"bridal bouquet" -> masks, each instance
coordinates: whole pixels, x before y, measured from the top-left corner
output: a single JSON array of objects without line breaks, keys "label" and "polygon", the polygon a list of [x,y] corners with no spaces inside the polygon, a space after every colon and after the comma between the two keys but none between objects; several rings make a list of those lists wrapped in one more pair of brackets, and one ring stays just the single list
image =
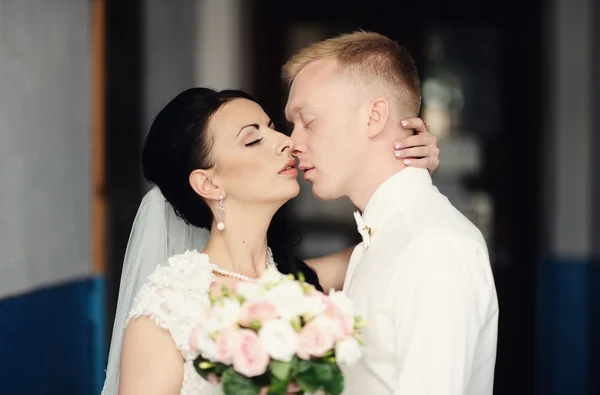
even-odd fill
[{"label": "bridal bouquet", "polygon": [[361,356],[360,333],[365,324],[360,317],[355,316],[352,302],[341,292],[330,292],[328,296],[318,291],[300,276],[297,280],[291,275],[283,275],[273,268],[266,271],[256,283],[240,283],[233,294],[224,289],[220,297],[212,298],[202,320],[192,333],[189,344],[199,355],[194,362],[195,369],[203,378],[214,383],[221,382],[225,395],[244,395],[259,394],[262,388],[268,387],[268,395],[286,394],[289,384],[294,383],[302,393],[322,393],[334,395],[341,394],[345,383],[339,365],[355,363]]}]

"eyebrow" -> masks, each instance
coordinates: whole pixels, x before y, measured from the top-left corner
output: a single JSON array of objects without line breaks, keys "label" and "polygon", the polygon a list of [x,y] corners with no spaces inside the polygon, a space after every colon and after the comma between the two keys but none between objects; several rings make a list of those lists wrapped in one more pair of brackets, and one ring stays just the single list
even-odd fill
[{"label": "eyebrow", "polygon": [[[259,124],[253,123],[255,124],[249,124],[242,127],[239,131],[236,136],[240,136],[239,135],[245,128],[249,127],[253,127],[257,129],[261,128],[260,127]],[[274,122],[270,119],[268,123],[267,127],[270,128],[274,125]]]},{"label": "eyebrow", "polygon": [[302,111],[302,107],[298,106],[296,106],[292,108],[291,109],[284,112],[285,114],[286,119],[289,121],[294,114],[295,113]]}]

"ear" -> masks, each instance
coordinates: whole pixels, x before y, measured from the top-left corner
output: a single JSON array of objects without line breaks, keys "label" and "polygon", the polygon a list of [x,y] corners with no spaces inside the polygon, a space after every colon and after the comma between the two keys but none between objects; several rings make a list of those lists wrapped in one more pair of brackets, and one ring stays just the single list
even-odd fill
[{"label": "ear", "polygon": [[384,98],[377,98],[371,103],[369,110],[369,117],[367,125],[367,133],[368,137],[372,138],[377,136],[384,128],[387,122],[389,115],[390,110],[389,106],[389,102]]},{"label": "ear", "polygon": [[189,181],[191,186],[197,194],[208,200],[215,200],[219,201],[220,195],[226,196],[224,192],[214,181],[214,173],[210,170],[206,170],[198,169],[191,172],[189,177]]}]

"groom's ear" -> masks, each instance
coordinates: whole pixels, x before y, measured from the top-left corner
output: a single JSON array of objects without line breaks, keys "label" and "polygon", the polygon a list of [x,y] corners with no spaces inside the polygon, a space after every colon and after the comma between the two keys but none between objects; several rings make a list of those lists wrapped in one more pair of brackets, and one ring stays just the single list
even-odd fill
[{"label": "groom's ear", "polygon": [[389,115],[390,110],[389,103],[385,98],[376,98],[371,104],[369,108],[369,116],[367,126],[367,133],[368,137],[372,138],[378,136],[384,128],[387,122]]},{"label": "groom's ear", "polygon": [[211,200],[219,200],[219,196],[224,193],[215,180],[214,172],[210,170],[196,169],[190,173],[189,182],[194,191],[199,195],[206,199]]}]

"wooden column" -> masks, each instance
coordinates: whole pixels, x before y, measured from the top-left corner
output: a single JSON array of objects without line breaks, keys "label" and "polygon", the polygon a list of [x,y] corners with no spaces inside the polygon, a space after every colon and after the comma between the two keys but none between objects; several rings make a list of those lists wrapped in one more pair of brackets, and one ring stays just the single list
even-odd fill
[{"label": "wooden column", "polygon": [[92,237],[91,249],[92,253],[92,265],[94,274],[102,274],[106,272],[106,211],[107,205],[105,192],[105,168],[104,164],[105,152],[105,0],[93,0],[92,17],[92,32],[91,37],[92,43],[91,72],[92,79],[91,100],[92,107],[91,144],[92,174],[92,229],[91,233]]}]

